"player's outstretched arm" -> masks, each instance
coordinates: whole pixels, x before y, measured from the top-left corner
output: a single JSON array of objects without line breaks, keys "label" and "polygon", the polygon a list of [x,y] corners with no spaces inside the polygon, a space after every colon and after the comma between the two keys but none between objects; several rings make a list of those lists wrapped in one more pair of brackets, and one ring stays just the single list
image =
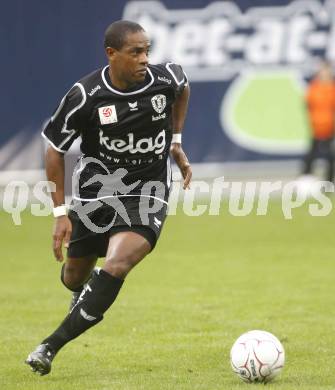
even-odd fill
[{"label": "player's outstretched arm", "polygon": [[188,85],[186,85],[182,93],[177,97],[172,109],[172,119],[173,127],[174,131],[170,150],[171,154],[179,168],[184,180],[183,189],[189,188],[190,183],[192,176],[192,171],[191,166],[185,153],[182,148],[181,141],[181,135],[185,120],[187,112],[189,96],[190,96],[190,89]]},{"label": "player's outstretched arm", "polygon": [[[53,148],[50,145],[47,150],[45,159],[46,167],[46,174],[49,181],[55,183],[56,187],[56,191],[52,193],[52,199],[55,207],[64,205],[65,201],[64,190],[64,182],[65,172],[64,155]],[[66,214],[61,216],[57,217],[56,216],[53,233],[53,249],[54,255],[57,261],[63,261],[62,246],[64,240],[64,246],[67,247],[69,242],[72,230],[72,224]]]}]

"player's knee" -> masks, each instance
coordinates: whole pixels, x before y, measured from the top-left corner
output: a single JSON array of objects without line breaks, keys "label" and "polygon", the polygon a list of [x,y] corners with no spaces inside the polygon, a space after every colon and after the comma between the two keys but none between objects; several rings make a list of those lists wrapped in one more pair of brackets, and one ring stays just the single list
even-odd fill
[{"label": "player's knee", "polygon": [[106,264],[106,271],[113,275],[114,276],[119,278],[124,279],[126,276],[134,266],[134,265],[131,258],[127,256],[120,258],[111,261],[107,261]]},{"label": "player's knee", "polygon": [[128,253],[111,257],[106,259],[104,270],[108,272],[114,276],[119,278],[124,279],[130,271],[143,257],[134,251],[133,253]]},{"label": "player's knee", "polygon": [[66,266],[63,265],[61,273],[61,280],[65,286],[66,287],[70,290],[72,291],[76,291],[80,290],[82,286],[85,282],[87,278],[86,274],[84,275],[78,270],[72,267]]}]

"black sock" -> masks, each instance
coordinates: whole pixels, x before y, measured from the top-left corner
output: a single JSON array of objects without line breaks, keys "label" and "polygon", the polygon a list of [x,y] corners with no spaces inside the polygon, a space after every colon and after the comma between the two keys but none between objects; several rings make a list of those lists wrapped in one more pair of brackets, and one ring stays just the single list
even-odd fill
[{"label": "black sock", "polygon": [[112,304],[115,300],[123,284],[123,280],[117,278],[102,270],[100,270],[99,274],[94,274],[91,280],[86,286],[77,303],[72,310],[53,334],[46,338],[42,343],[48,343],[55,352],[56,352],[71,340],[77,337],[91,327],[95,325],[103,319],[103,314]]}]

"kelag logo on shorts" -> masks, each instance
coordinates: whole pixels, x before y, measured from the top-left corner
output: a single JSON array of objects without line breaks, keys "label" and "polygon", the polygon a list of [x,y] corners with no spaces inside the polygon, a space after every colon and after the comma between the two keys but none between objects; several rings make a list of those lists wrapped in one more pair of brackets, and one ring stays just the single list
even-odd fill
[{"label": "kelag logo on shorts", "polygon": [[[269,6],[257,7],[250,7],[243,13],[238,5],[244,5],[243,0],[214,2],[203,8],[192,8],[192,1],[189,9],[168,9],[158,1],[135,1],[128,3],[124,10],[124,18],[137,21],[149,32],[153,43],[151,58],[152,63],[171,61],[182,64],[192,82],[204,82],[211,81],[222,82],[224,98],[222,102],[220,115],[222,127],[234,142],[246,148],[262,152],[283,153],[297,153],[304,149],[308,135],[301,105],[305,77],[311,76],[317,68],[321,56],[335,62],[335,1],[329,0],[323,4],[316,0],[296,0],[285,6],[280,0],[269,1]],[[259,108],[263,114],[265,106],[267,112],[260,121],[254,114]],[[250,103],[253,108],[253,114],[250,109]],[[282,107],[279,113],[278,104]]]}]

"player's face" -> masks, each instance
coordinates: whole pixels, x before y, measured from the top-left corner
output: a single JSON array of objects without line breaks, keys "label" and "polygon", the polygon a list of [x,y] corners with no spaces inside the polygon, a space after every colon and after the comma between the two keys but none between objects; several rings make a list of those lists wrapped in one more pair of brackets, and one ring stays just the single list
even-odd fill
[{"label": "player's face", "polygon": [[148,63],[148,57],[150,46],[150,42],[145,32],[140,30],[139,32],[127,34],[125,42],[122,48],[119,50],[107,48],[107,53],[112,70],[114,74],[119,80],[124,82],[129,85],[133,85],[144,81],[146,75]]}]

